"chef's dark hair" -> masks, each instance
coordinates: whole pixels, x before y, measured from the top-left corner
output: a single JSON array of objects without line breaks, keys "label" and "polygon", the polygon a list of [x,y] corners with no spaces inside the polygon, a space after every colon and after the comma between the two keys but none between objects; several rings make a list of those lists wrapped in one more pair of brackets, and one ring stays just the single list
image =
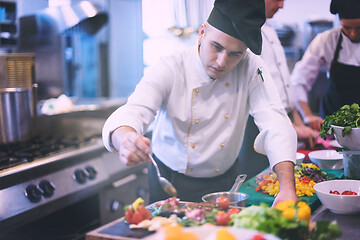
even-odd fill
[{"label": "chef's dark hair", "polygon": [[330,8],[330,12],[333,14],[339,14],[340,19],[341,18],[348,19],[355,19],[360,18],[360,0],[332,0],[331,3]]},{"label": "chef's dark hair", "polygon": [[227,34],[244,42],[251,51],[258,55],[261,54],[262,45],[261,28],[265,21],[265,5],[264,0],[215,0],[214,7],[208,18],[208,23],[219,30]]}]

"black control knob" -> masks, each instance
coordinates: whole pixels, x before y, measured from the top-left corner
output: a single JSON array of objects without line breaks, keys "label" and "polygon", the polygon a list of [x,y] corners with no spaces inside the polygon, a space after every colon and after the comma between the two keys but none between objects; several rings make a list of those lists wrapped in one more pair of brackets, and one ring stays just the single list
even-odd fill
[{"label": "black control knob", "polygon": [[50,197],[54,194],[55,188],[55,187],[50,181],[46,180],[42,180],[39,184],[39,187],[43,192],[44,197]]},{"label": "black control knob", "polygon": [[33,184],[27,186],[25,191],[25,195],[31,202],[36,203],[40,201],[42,197],[43,193],[43,191],[37,186]]},{"label": "black control knob", "polygon": [[79,169],[75,170],[74,175],[75,182],[76,181],[81,184],[84,184],[87,180],[87,175],[84,170]]},{"label": "black control knob", "polygon": [[85,172],[86,170],[89,179],[92,180],[96,178],[97,174],[97,172],[94,167],[90,166],[86,166],[88,167],[85,167]]}]

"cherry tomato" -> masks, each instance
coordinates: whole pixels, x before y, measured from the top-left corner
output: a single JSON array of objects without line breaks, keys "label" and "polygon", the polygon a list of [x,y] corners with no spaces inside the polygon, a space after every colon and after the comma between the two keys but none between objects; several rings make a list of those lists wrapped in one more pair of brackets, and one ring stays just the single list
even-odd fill
[{"label": "cherry tomato", "polygon": [[222,226],[226,226],[229,222],[231,220],[228,214],[224,212],[220,211],[219,211],[215,218],[216,222],[216,224]]},{"label": "cherry tomato", "polygon": [[233,214],[239,213],[240,211],[240,209],[236,208],[230,208],[227,212],[227,213],[229,216]]},{"label": "cherry tomato", "polygon": [[258,234],[254,235],[251,239],[252,240],[266,240],[262,235]]},{"label": "cherry tomato", "polygon": [[345,190],[347,191],[342,192],[341,196],[342,195],[357,195],[357,193],[356,192]]},{"label": "cherry tomato", "polygon": [[217,206],[221,209],[225,209],[224,210],[228,208],[229,206],[229,199],[227,197],[221,196],[222,197],[218,197],[216,200],[216,202]]},{"label": "cherry tomato", "polygon": [[141,212],[136,211],[133,215],[131,221],[128,223],[133,224],[138,224],[144,220],[140,213]]},{"label": "cherry tomato", "polygon": [[141,215],[144,220],[146,219],[150,219],[151,215],[151,213],[149,209],[148,211],[144,205],[139,205],[137,209],[137,210]]},{"label": "cherry tomato", "polygon": [[336,191],[331,191],[330,189],[330,194],[340,195],[340,193],[339,192],[335,190]]},{"label": "cherry tomato", "polygon": [[128,222],[130,223],[131,220],[132,222],[133,210],[132,209],[128,209],[125,213],[125,217]]}]

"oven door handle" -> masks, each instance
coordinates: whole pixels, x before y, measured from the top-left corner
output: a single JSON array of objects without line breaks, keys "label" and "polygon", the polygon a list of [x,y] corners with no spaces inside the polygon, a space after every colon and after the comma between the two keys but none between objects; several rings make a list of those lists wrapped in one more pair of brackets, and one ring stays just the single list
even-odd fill
[{"label": "oven door handle", "polygon": [[135,174],[131,174],[127,176],[112,183],[112,185],[114,188],[118,188],[124,185],[137,179],[137,175]]}]

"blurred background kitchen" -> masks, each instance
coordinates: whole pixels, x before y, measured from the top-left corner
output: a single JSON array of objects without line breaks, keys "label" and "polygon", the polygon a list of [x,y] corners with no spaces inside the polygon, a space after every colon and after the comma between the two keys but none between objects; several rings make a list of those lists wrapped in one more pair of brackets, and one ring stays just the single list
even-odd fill
[{"label": "blurred background kitchen", "polygon": [[[214,0],[1,0],[0,5],[0,168],[0,239],[84,239],[86,232],[122,216],[124,206],[131,203],[138,197],[147,198],[146,165],[130,168],[121,165],[116,155],[105,151],[100,136],[103,123],[114,109],[124,103],[142,77],[147,67],[156,64],[161,56],[197,43],[197,30],[206,19],[213,5]],[[280,10],[270,22],[274,26],[285,49],[290,72],[316,34],[339,24],[338,20],[329,11],[330,0],[286,0],[284,10]],[[321,91],[326,83],[324,72],[318,76],[323,79],[310,93],[310,104],[316,113]]]}]

